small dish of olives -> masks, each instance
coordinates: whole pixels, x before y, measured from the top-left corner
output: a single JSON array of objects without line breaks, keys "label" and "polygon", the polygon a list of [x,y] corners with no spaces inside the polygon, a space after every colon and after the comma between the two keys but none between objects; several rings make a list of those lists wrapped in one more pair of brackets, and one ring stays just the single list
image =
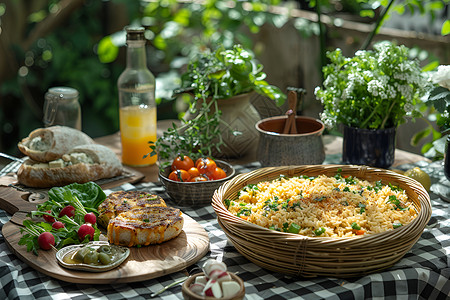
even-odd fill
[{"label": "small dish of olives", "polygon": [[62,248],[56,254],[57,261],[62,266],[66,268],[92,272],[101,272],[108,271],[118,266],[127,259],[130,253],[129,248],[114,245],[110,245],[107,241],[93,241],[86,244],[73,245]]}]

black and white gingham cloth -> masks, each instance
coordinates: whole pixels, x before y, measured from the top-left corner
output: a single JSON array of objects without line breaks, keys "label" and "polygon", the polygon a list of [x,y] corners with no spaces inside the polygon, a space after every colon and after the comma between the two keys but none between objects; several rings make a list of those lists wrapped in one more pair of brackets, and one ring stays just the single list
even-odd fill
[{"label": "black and white gingham cloth", "polygon": [[[432,217],[420,239],[404,257],[392,267],[381,272],[358,278],[348,279],[326,278],[322,277],[310,279],[290,277],[263,269],[244,258],[227,239],[217,222],[212,206],[196,209],[182,207],[183,212],[199,222],[209,234],[211,244],[209,253],[197,263],[200,267],[207,258],[214,258],[224,261],[231,272],[236,272],[245,282],[246,294],[245,299],[393,299],[450,299],[450,203],[443,201],[436,194],[431,194],[433,211]],[[178,272],[158,278],[140,282],[108,285],[73,284],[54,279],[36,271],[20,260],[7,248],[3,236],[0,236],[0,299],[149,299],[150,295],[176,280],[186,277],[184,272]],[[166,200],[170,199],[161,183],[142,183],[135,186],[126,184],[113,190],[127,190],[134,189],[143,190],[158,194]],[[430,164],[419,162],[418,165],[432,175],[433,184],[443,180],[442,163],[440,162]],[[181,284],[159,294],[159,299],[182,299]],[[237,167],[237,172],[242,173],[257,168],[258,164]],[[0,210],[0,226],[8,222],[11,216]],[[328,158],[327,163],[339,162],[334,157]],[[404,165],[401,169],[406,169],[414,165]]]}]

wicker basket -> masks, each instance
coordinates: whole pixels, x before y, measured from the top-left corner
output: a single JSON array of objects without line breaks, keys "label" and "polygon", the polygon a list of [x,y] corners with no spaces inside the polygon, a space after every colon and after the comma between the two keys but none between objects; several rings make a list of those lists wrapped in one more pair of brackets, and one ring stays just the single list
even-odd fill
[{"label": "wicker basket", "polygon": [[210,205],[212,196],[215,190],[226,181],[232,178],[235,174],[234,168],[229,164],[220,160],[215,160],[217,166],[223,169],[227,176],[228,177],[218,180],[199,182],[180,182],[167,179],[171,171],[169,166],[164,171],[159,173],[159,177],[171,199],[178,205],[181,206],[197,207]]},{"label": "wicker basket", "polygon": [[[215,191],[212,201],[212,205],[218,216],[218,222],[229,239],[240,253],[248,259],[261,267],[274,271],[291,275],[307,277],[324,276],[343,278],[359,276],[379,271],[391,266],[405,255],[419,238],[431,216],[431,205],[429,195],[420,183],[410,178],[391,171],[361,166],[337,165],[311,165],[307,166],[274,167],[264,168],[240,175],[227,182]],[[226,208],[223,203],[225,199],[236,199],[238,191],[248,184],[253,184],[262,181],[275,179],[281,174],[291,177],[301,175],[316,176],[322,174],[329,176],[334,176],[340,167],[342,176],[349,175],[370,181],[382,180],[384,184],[391,183],[397,185],[405,190],[418,212],[417,217],[410,223],[397,229],[375,234],[346,238],[308,237],[300,235],[275,231],[253,224],[231,214]]]}]

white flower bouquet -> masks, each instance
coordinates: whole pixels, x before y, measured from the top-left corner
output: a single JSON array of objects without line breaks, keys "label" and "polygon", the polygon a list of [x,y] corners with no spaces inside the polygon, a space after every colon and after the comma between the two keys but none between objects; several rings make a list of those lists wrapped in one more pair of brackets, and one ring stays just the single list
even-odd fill
[{"label": "white flower bouquet", "polygon": [[323,87],[316,87],[315,94],[317,98],[323,105],[324,109],[321,115],[321,119],[328,127],[332,127],[339,123],[355,128],[382,129],[395,127],[404,122],[406,116],[418,117],[422,115],[416,107],[421,97],[426,94],[429,83],[416,60],[410,60],[408,56],[409,49],[402,45],[398,46],[388,42],[381,42],[374,45],[374,51],[357,51],[354,57],[348,58],[343,56],[340,49],[326,53],[331,63],[323,68],[324,79]]},{"label": "white flower bouquet", "polygon": [[439,131],[435,130],[431,124],[425,129],[414,136],[412,140],[413,144],[417,144],[420,140],[432,134],[432,142],[425,143],[421,150],[424,156],[435,160],[443,158],[447,138],[446,136],[450,131],[450,65],[441,65],[436,69],[438,70],[431,75],[431,81],[435,84],[430,88],[430,92],[427,100],[425,100],[425,104],[430,107],[432,107],[436,110],[431,114],[435,120],[439,128]]}]

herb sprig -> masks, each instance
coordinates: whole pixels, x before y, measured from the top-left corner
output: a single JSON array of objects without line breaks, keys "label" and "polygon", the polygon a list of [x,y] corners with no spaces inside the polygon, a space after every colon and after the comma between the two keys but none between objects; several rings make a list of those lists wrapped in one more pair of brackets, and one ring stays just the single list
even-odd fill
[{"label": "herb sprig", "polygon": [[220,153],[220,149],[223,144],[221,127],[232,131],[233,136],[241,133],[234,131],[221,119],[221,112],[217,103],[217,99],[225,99],[254,91],[274,101],[279,106],[284,103],[286,96],[279,88],[268,84],[265,80],[266,75],[262,70],[264,66],[256,63],[251,53],[239,45],[235,45],[232,49],[226,49],[222,46],[213,52],[202,53],[190,62],[187,70],[181,77],[182,83],[181,88],[173,92],[177,94],[189,93],[193,96],[189,100],[189,112],[196,117],[187,120],[183,119],[181,126],[173,125],[157,141],[149,141],[151,151],[148,155],[152,156],[158,154],[163,167],[168,165],[164,160],[169,160],[178,154],[189,154],[194,159],[203,156],[212,157],[215,151]]}]

